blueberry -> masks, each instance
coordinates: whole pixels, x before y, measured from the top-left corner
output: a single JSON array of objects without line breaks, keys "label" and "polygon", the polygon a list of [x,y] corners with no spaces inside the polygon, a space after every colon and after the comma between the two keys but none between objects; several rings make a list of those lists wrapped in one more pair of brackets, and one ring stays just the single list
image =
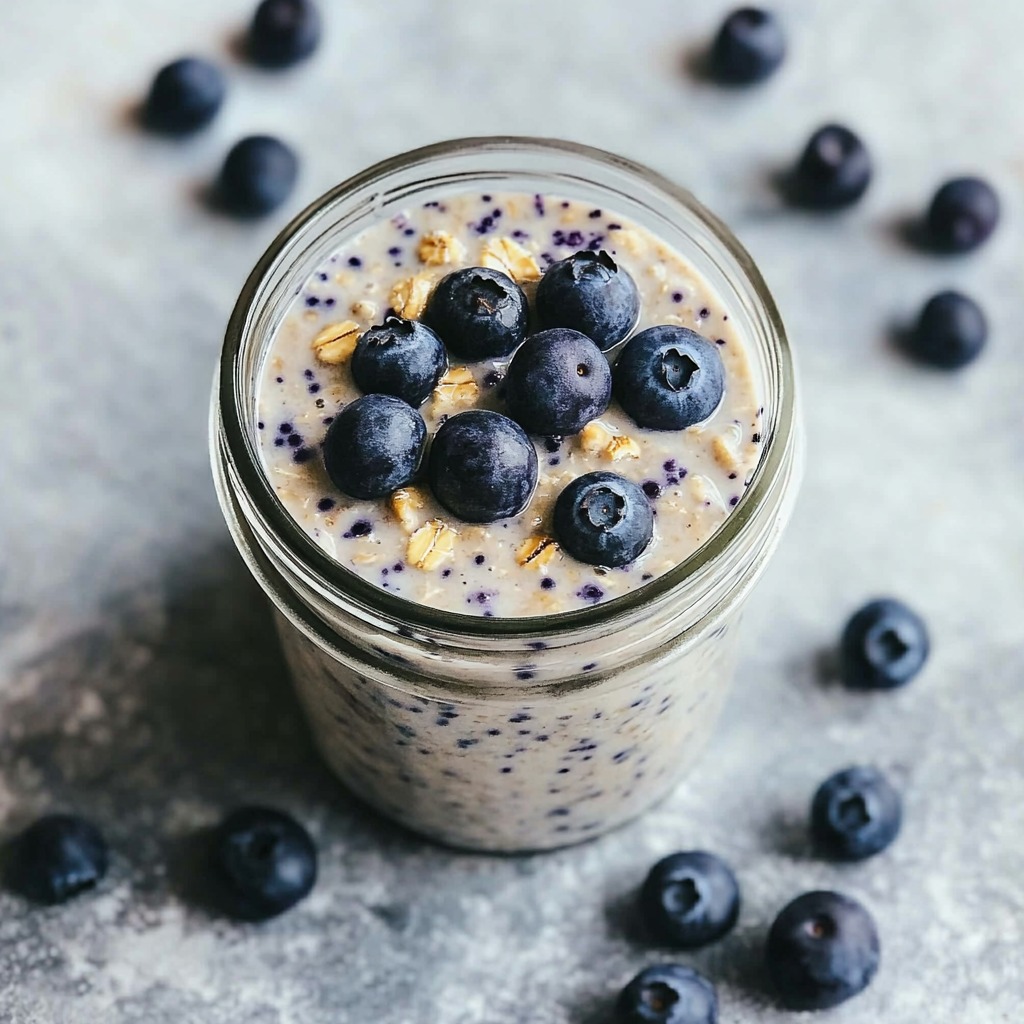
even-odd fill
[{"label": "blueberry", "polygon": [[7,880],[13,890],[34,901],[49,904],[61,903],[94,886],[105,876],[108,866],[108,852],[106,842],[97,827],[85,819],[73,815],[54,814],[40,818],[23,832],[13,843],[7,870]]},{"label": "blueberry", "polygon": [[707,978],[690,968],[679,964],[667,963],[650,966],[637,974],[620,993],[615,1008],[615,1024],[716,1024],[718,1017],[718,1002],[715,987]]},{"label": "blueberry", "polygon": [[382,325],[373,326],[360,337],[351,360],[351,367],[355,383],[365,393],[378,393],[396,396],[413,406],[418,406],[429,396],[448,367],[447,355],[443,344],[434,332],[424,324],[397,317],[388,317]]},{"label": "blueberry", "polygon": [[485,523],[517,515],[524,510],[531,498],[538,479],[538,462],[536,450],[520,426],[506,416],[487,410],[470,410],[448,419],[437,431],[431,447],[428,470],[430,485],[440,504],[466,522]]},{"label": "blueberry", "polygon": [[492,269],[472,267],[456,271],[443,278],[432,293],[424,311],[423,320],[437,332],[451,351],[465,359],[473,361],[502,357],[513,351],[525,337],[527,318],[527,300],[521,288],[509,276]]},{"label": "blueberry", "polygon": [[318,46],[321,34],[321,18],[317,7],[309,0],[264,0],[258,5],[249,29],[248,40],[248,55],[253,62],[268,67],[282,67],[294,64],[310,56]]},{"label": "blueberry", "polygon": [[420,414],[406,403],[392,396],[371,393],[344,407],[331,424],[323,444],[323,458],[326,471],[338,489],[354,498],[365,499],[381,498],[410,482],[420,467],[426,440],[426,427]]},{"label": "blueberry", "polygon": [[166,65],[155,76],[143,108],[143,121],[151,130],[173,135],[182,135],[198,130],[212,121],[222,105],[227,90],[222,71],[210,62],[196,58],[183,58]]},{"label": "blueberry", "polygon": [[310,893],[317,878],[317,850],[305,828],[285,813],[261,807],[243,807],[229,814],[215,830],[212,847],[213,868],[221,888],[226,911],[232,916],[247,920],[262,920],[283,913]]},{"label": "blueberry", "polygon": [[602,350],[609,349],[626,337],[636,324],[640,307],[639,291],[631,276],[616,264],[608,252],[584,250],[551,265],[545,272],[537,288],[536,306],[539,319],[544,326],[570,328],[586,335]]},{"label": "blueberry", "polygon": [[870,183],[872,175],[872,163],[870,155],[862,140],[851,130],[841,125],[831,124],[818,129],[810,138],[788,182],[789,197],[796,204],[810,209],[835,210],[852,205],[864,195]]},{"label": "blueberry", "polygon": [[611,472],[592,472],[572,480],[557,497],[554,514],[554,528],[558,541],[570,555],[587,564],[611,567],[623,566],[632,562],[643,552],[652,539],[654,522],[651,508],[643,490],[636,484]]},{"label": "blueberry", "polygon": [[771,76],[782,63],[786,50],[786,39],[780,22],[773,13],[761,8],[745,7],[732,11],[724,21],[712,46],[709,57],[709,68],[714,77],[722,83],[744,85],[759,82]]},{"label": "blueberry", "polygon": [[737,880],[728,865],[718,857],[700,850],[672,854],[658,862],[649,873],[640,893],[640,908],[644,924],[656,940],[670,946],[687,949],[700,947],[719,940],[735,925],[739,914],[740,896]]},{"label": "blueberry", "polygon": [[710,417],[721,402],[725,385],[724,367],[717,346],[688,328],[666,325],[647,329],[630,340],[623,350],[613,370],[615,396],[624,409],[640,427],[662,430],[679,430],[701,422]]},{"label": "blueberry", "polygon": [[881,599],[870,602],[853,615],[844,628],[840,645],[840,668],[844,685],[854,689],[892,689],[908,683],[922,668],[928,656],[930,646],[928,632],[922,619],[903,603],[890,599]]},{"label": "blueberry", "polygon": [[256,216],[268,213],[285,201],[293,190],[298,174],[298,159],[292,150],[278,139],[268,136],[250,136],[239,141],[227,154],[216,187],[217,196],[221,205],[230,212],[243,216]]},{"label": "blueberry", "polygon": [[924,306],[915,329],[902,342],[907,353],[920,362],[943,369],[958,369],[973,361],[980,353],[987,342],[988,324],[983,311],[971,298],[953,289],[935,295]]},{"label": "blueberry", "polygon": [[854,767],[836,773],[820,785],[813,798],[810,817],[812,836],[822,853],[836,859],[853,861],[865,859],[888,847],[899,833],[902,819],[902,809],[900,795],[881,772],[872,767]]},{"label": "blueberry", "polygon": [[962,177],[947,181],[936,192],[926,216],[925,226],[928,243],[936,250],[953,253],[964,253],[976,249],[988,239],[997,226],[1000,214],[1000,202],[997,194],[989,183],[976,177]]},{"label": "blueberry", "polygon": [[834,1007],[864,990],[877,972],[880,958],[880,945],[874,921],[866,909],[855,900],[834,892],[813,891],[796,898],[781,911],[771,928],[766,945],[766,965],[783,1002],[791,1010],[816,1010]]}]

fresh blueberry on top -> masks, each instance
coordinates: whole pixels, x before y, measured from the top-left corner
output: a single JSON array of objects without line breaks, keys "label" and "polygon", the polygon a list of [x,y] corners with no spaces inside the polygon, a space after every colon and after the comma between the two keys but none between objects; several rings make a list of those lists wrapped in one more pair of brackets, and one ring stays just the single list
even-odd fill
[{"label": "fresh blueberry on top", "polygon": [[97,827],[81,817],[61,813],[41,817],[14,840],[7,867],[7,882],[13,890],[36,902],[50,904],[61,903],[94,886],[105,876],[108,866],[108,852],[105,840]]},{"label": "fresh blueberry on top", "polygon": [[948,370],[961,368],[976,359],[987,342],[988,326],[984,313],[973,299],[955,290],[947,290],[933,296],[924,306],[915,329],[903,339],[903,346],[907,353],[921,363]]},{"label": "fresh blueberry on top", "polygon": [[359,339],[350,363],[355,383],[365,394],[378,393],[396,396],[416,408],[429,396],[449,366],[444,345],[434,332],[424,324],[393,316],[387,318],[383,324],[371,327]]},{"label": "fresh blueberry on top", "polygon": [[576,433],[589,421],[601,415],[607,408],[611,397],[612,375],[606,358],[590,339],[574,330],[555,328],[532,335],[517,351],[509,366],[505,381],[505,397],[511,415],[531,434],[562,436]]},{"label": "fresh blueberry on top", "polygon": [[658,862],[647,876],[640,893],[640,910],[645,926],[657,941],[677,948],[697,948],[716,941],[724,936],[735,924],[739,914],[740,894],[736,877],[726,863],[712,854],[700,851],[689,851],[671,855]]},{"label": "fresh blueberry on top", "polygon": [[539,319],[545,327],[561,327],[573,329],[587,336],[602,350],[609,349],[626,337],[636,324],[640,307],[639,291],[631,276],[616,264],[608,252],[583,250],[551,265],[545,272],[537,287],[536,306]]},{"label": "fresh blueberry on top", "polygon": [[317,851],[312,839],[304,827],[291,817],[278,811],[261,807],[243,807],[229,814],[215,830],[212,845],[213,869],[221,887],[225,910],[233,916],[246,920],[264,920],[286,911],[310,893],[317,878]]},{"label": "fresh blueberry on top", "polygon": [[819,850],[825,855],[836,859],[854,861],[866,859],[889,846],[899,833],[902,819],[902,806],[899,794],[883,774],[873,767],[854,767],[836,773],[822,783],[812,800],[810,820],[812,835]]},{"label": "fresh blueberry on top", "polygon": [[866,909],[853,899],[831,891],[813,891],[796,898],[781,911],[771,928],[766,947],[766,965],[783,1003],[793,1010],[819,1010],[836,1006],[863,991],[877,972],[880,959],[880,945],[874,921]]},{"label": "fresh blueberry on top", "polygon": [[423,320],[439,335],[450,350],[462,358],[473,361],[497,358],[510,354],[525,338],[527,319],[527,300],[521,288],[508,276],[493,269],[473,267],[453,272],[442,279],[431,294],[423,314]]},{"label": "fresh blueberry on top", "polygon": [[713,76],[721,83],[743,85],[759,82],[771,76],[782,63],[786,50],[786,38],[778,18],[770,11],[761,8],[745,7],[735,10],[726,17],[714,41],[709,56],[709,67]]},{"label": "fresh blueberry on top", "polygon": [[465,522],[484,523],[518,515],[529,502],[538,480],[538,461],[536,449],[520,426],[508,417],[488,410],[470,410],[454,416],[444,422],[435,435],[430,452],[428,471],[430,485],[439,503]]},{"label": "fresh blueberry on top", "polygon": [[704,421],[714,413],[724,395],[725,373],[718,347],[691,329],[670,325],[649,328],[627,342],[613,369],[615,395],[624,409],[639,426],[658,430],[679,430]]},{"label": "fresh blueberry on top", "polygon": [[554,514],[554,530],[559,543],[571,555],[584,563],[601,566],[616,567],[630,564],[643,552],[653,537],[654,520],[650,504],[641,488],[636,484],[616,474],[608,472],[592,472],[572,480],[561,492],[556,502]]},{"label": "fresh blueberry on top", "polygon": [[979,247],[989,238],[998,224],[1000,213],[999,197],[989,183],[977,177],[962,177],[947,181],[936,192],[926,216],[925,225],[927,240],[937,251],[953,253],[966,253]]},{"label": "fresh blueberry on top", "polygon": [[321,17],[316,5],[309,0],[263,0],[256,9],[248,34],[248,55],[253,62],[268,67],[282,67],[294,64],[310,56],[318,46],[321,34]]},{"label": "fresh blueberry on top", "polygon": [[923,620],[904,603],[891,599],[879,599],[870,602],[853,615],[844,628],[840,644],[840,668],[844,685],[854,689],[892,689],[908,683],[921,670],[929,654],[929,635]]},{"label": "fresh blueberry on top", "polygon": [[426,427],[420,413],[398,398],[381,394],[370,394],[358,399],[343,409],[335,418],[328,429],[323,445],[324,464],[329,477],[343,493],[359,499],[381,498],[410,482],[420,466],[426,441]]},{"label": "fresh blueberry on top", "polygon": [[615,1008],[615,1024],[718,1024],[718,1005],[716,989],[708,979],[691,968],[679,964],[665,963],[651,966],[637,974],[620,993]]},{"label": "fresh blueberry on top", "polygon": [[872,163],[870,155],[862,140],[851,130],[841,125],[831,124],[818,129],[811,137],[788,181],[789,198],[796,204],[810,209],[835,210],[852,205],[864,195],[870,183],[872,175]]},{"label": "fresh blueberry on top", "polygon": [[177,60],[163,67],[154,78],[142,111],[143,121],[151,130],[172,135],[182,135],[198,130],[212,121],[222,105],[226,92],[224,76],[218,67],[205,60],[190,57]]},{"label": "fresh blueberry on top", "polygon": [[292,192],[298,176],[298,160],[292,149],[278,139],[268,136],[250,136],[241,140],[228,152],[217,182],[216,192],[220,205],[228,211],[241,216],[259,216],[270,212],[282,204]]}]

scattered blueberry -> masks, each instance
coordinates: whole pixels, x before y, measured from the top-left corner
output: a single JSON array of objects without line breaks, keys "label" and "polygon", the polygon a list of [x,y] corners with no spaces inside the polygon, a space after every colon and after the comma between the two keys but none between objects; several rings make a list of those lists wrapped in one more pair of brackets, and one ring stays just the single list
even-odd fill
[{"label": "scattered blueberry", "polygon": [[639,291],[631,276],[616,264],[610,255],[603,250],[596,253],[584,250],[551,265],[545,272],[537,288],[536,303],[538,317],[545,327],[564,327],[579,331],[589,338],[602,350],[609,349],[626,337],[636,324],[640,307]]},{"label": "scattered blueberry", "polygon": [[947,181],[936,192],[926,216],[925,226],[928,243],[938,251],[953,253],[965,253],[980,247],[996,229],[1000,215],[999,197],[989,183],[977,177],[962,177]]},{"label": "scattered blueberry", "polygon": [[283,67],[295,64],[311,55],[319,44],[321,33],[321,18],[318,8],[309,0],[264,0],[258,6],[250,26],[248,36],[248,55],[253,62],[268,67]]},{"label": "scattered blueberry", "polygon": [[94,886],[105,876],[108,866],[108,852],[105,840],[95,825],[80,817],[62,814],[51,814],[38,819],[14,840],[7,867],[7,882],[13,890],[36,902],[50,904],[61,903]]},{"label": "scattered blueberry", "polygon": [[949,290],[934,295],[924,306],[915,329],[904,338],[903,345],[908,354],[920,362],[943,369],[958,369],[973,361],[980,353],[987,342],[988,326],[984,313],[975,301],[960,292]]},{"label": "scattered blueberry", "polygon": [[745,7],[735,10],[726,17],[714,41],[709,56],[709,68],[715,78],[722,83],[742,85],[757,83],[770,77],[782,63],[786,52],[786,38],[778,18],[771,12],[762,8]]},{"label": "scattered blueberry", "polygon": [[888,847],[899,833],[902,820],[902,807],[900,795],[881,772],[871,767],[854,767],[836,773],[821,784],[812,801],[810,821],[812,836],[821,852],[835,859],[855,861],[868,858]]},{"label": "scattered blueberry", "polygon": [[456,271],[441,280],[430,297],[423,314],[423,321],[434,329],[451,351],[465,359],[476,361],[509,355],[525,338],[527,318],[527,300],[521,288],[509,276],[492,269],[472,267]]},{"label": "scattered blueberry", "polygon": [[696,948],[717,941],[732,929],[738,917],[740,904],[740,892],[735,876],[727,864],[714,855],[699,850],[672,854],[658,862],[651,870],[641,890],[640,908],[645,926],[659,942],[680,948]]},{"label": "scattered blueberry", "polygon": [[863,991],[877,972],[880,958],[880,945],[874,921],[866,909],[853,899],[834,892],[814,891],[798,897],[783,909],[772,926],[766,945],[766,965],[783,1003],[789,1008],[797,1010],[816,1010],[834,1007]]},{"label": "scattered blueberry", "polygon": [[591,472],[573,480],[563,489],[556,502],[554,516],[555,533],[562,547],[572,556],[585,563],[613,567],[629,564],[639,556],[651,541],[653,534],[653,512],[641,487],[611,472]]},{"label": "scattered blueberry", "polygon": [[930,646],[928,632],[922,619],[903,603],[892,599],[880,599],[870,602],[853,615],[844,628],[840,645],[840,669],[844,685],[854,689],[892,689],[908,683],[921,670],[928,656]]},{"label": "scattered blueberry", "polygon": [[831,124],[818,129],[810,138],[788,182],[789,196],[794,203],[807,208],[821,210],[835,210],[854,204],[864,195],[872,178],[872,163],[870,155],[862,140],[851,130],[841,125]]},{"label": "scattered blueberry", "polygon": [[625,410],[639,426],[661,430],[679,430],[701,422],[711,416],[721,401],[725,385],[725,371],[718,349],[709,341],[690,329],[671,325],[651,327],[632,338],[624,348],[613,370],[615,395]]},{"label": "scattered blueberry", "polygon": [[211,122],[221,107],[226,93],[224,76],[218,67],[205,60],[189,57],[172,62],[161,69],[155,77],[143,107],[143,121],[151,130],[172,135],[184,135],[200,129]]},{"label": "scattered blueberry", "polygon": [[438,429],[431,447],[428,470],[430,485],[436,497],[444,507],[466,522],[491,522],[516,515],[526,507],[534,491],[538,477],[538,462],[536,450],[520,426],[506,416],[487,410],[472,410],[452,416]]},{"label": "scattered blueberry", "polygon": [[416,408],[429,396],[449,366],[444,345],[433,331],[422,323],[391,316],[381,325],[373,326],[360,337],[351,360],[352,373],[356,384],[365,393],[380,393],[396,396]]},{"label": "scattered blueberry", "polygon": [[420,467],[426,440],[426,427],[420,414],[406,403],[392,396],[371,393],[344,407],[329,427],[323,445],[324,466],[332,481],[344,494],[363,499],[380,498],[409,483]]},{"label": "scattered blueberry", "polygon": [[615,1024],[718,1024],[718,1002],[715,987],[707,978],[690,968],[679,964],[667,963],[650,966],[637,974],[620,993],[615,1007]]},{"label": "scattered blueberry", "polygon": [[216,185],[216,193],[219,203],[230,212],[243,216],[256,216],[268,213],[282,204],[291,194],[298,176],[298,160],[292,149],[276,138],[269,136],[249,136],[236,143],[227,154]]}]

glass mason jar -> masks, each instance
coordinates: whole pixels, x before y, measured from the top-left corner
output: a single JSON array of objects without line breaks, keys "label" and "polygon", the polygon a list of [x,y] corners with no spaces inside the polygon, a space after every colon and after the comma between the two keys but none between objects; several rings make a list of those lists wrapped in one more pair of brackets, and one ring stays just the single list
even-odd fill
[{"label": "glass mason jar", "polygon": [[[600,151],[564,142],[518,138],[480,138],[437,144],[382,162],[336,187],[291,221],[263,256],[246,283],[228,325],[212,407],[212,457],[219,498],[234,541],[273,605],[287,661],[319,750],[354,794],[415,831],[459,847],[503,851],[551,848],[591,838],[628,820],[668,793],[706,745],[727,694],[737,654],[737,629],[744,600],[776,547],[797,490],[802,452],[792,357],[776,307],[754,263],[726,227],[683,190],[642,166]],[[286,513],[261,467],[256,426],[257,381],[264,354],[293,295],[320,262],[346,239],[403,208],[467,190],[541,192],[583,200],[629,217],[684,254],[715,290],[746,343],[764,406],[763,449],[749,488],[714,536],[675,569],[622,597],[586,609],[529,618],[483,618],[433,609],[381,590],[329,558]]]}]

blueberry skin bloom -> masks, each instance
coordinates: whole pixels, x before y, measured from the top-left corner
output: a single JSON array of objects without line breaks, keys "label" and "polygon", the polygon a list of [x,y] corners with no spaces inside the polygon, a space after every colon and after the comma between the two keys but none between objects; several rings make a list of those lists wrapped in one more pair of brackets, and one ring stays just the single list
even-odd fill
[{"label": "blueberry skin bloom", "polygon": [[551,329],[531,336],[517,351],[509,366],[505,380],[506,400],[510,413],[530,433],[550,436],[575,434],[588,422],[599,416],[606,410],[611,398],[612,376],[607,360],[597,346],[583,334],[569,329]]},{"label": "blueberry skin bloom", "polygon": [[184,135],[204,127],[211,122],[221,107],[227,91],[222,71],[210,62],[197,58],[188,57],[172,62],[161,69],[154,78],[142,111],[143,121],[150,130],[170,135]]},{"label": "blueberry skin bloom", "polygon": [[597,253],[585,250],[552,264],[543,275],[536,292],[537,315],[544,326],[570,328],[587,336],[602,350],[608,350],[627,336],[637,322],[640,306],[639,292],[631,276],[616,264],[610,255],[603,250]]},{"label": "blueberry skin bloom", "polygon": [[616,474],[608,472],[593,472],[574,479],[564,488],[556,502],[554,514],[554,530],[559,543],[573,557],[587,564],[610,567],[619,567],[633,562],[648,546],[653,536],[654,517],[648,499],[638,485]]},{"label": "blueberry skin bloom", "polygon": [[793,1010],[818,1010],[834,1007],[863,991],[877,972],[880,959],[880,944],[873,918],[863,906],[851,898],[830,891],[814,891],[798,897],[782,910],[771,928],[766,947],[766,965],[783,1003]]},{"label": "blueberry skin bloom", "polygon": [[451,352],[470,361],[499,358],[508,355],[524,340],[526,328],[528,307],[526,297],[521,288],[505,274],[488,268],[472,267],[453,272],[440,281],[429,298],[422,318],[442,339]]},{"label": "blueberry skin bloom", "polygon": [[709,64],[712,74],[720,83],[740,85],[753,84],[769,78],[782,63],[786,52],[786,38],[779,20],[772,12],[760,8],[744,7],[731,12],[722,24],[709,54]]},{"label": "blueberry skin bloom", "polygon": [[525,509],[533,494],[538,478],[538,460],[536,450],[521,427],[508,417],[488,410],[468,410],[447,420],[437,431],[431,447],[428,469],[429,482],[435,496],[442,505],[465,522],[486,523],[517,515]]},{"label": "blueberry skin bloom", "polygon": [[704,421],[714,413],[721,401],[725,386],[725,370],[717,347],[697,333],[687,328],[666,325],[647,329],[630,340],[623,350],[613,370],[615,396],[624,409],[639,426],[659,430],[679,430]]},{"label": "blueberry skin bloom", "polygon": [[298,159],[293,151],[282,141],[270,136],[250,136],[239,141],[227,154],[216,185],[217,198],[224,209],[239,216],[248,217],[264,215],[279,207],[291,194],[298,176]]},{"label": "blueberry skin bloom", "polygon": [[644,923],[653,936],[664,944],[684,949],[697,948],[718,940],[730,931],[737,921],[740,907],[740,891],[735,875],[726,863],[713,854],[700,851],[689,851],[671,855],[658,862],[650,871],[641,890],[640,907]]},{"label": "blueberry skin bloom", "polygon": [[944,370],[958,369],[974,361],[985,347],[988,336],[988,325],[984,312],[974,300],[960,292],[948,290],[934,295],[923,307],[916,327],[904,340],[905,351],[919,362]]},{"label": "blueberry skin bloom", "polygon": [[812,801],[810,818],[812,835],[819,850],[826,855],[838,860],[859,861],[875,855],[890,845],[899,833],[902,820],[902,807],[900,795],[881,772],[871,767],[853,767],[836,773],[822,783]]},{"label": "blueberry skin bloom", "polygon": [[862,140],[851,130],[841,125],[831,124],[821,128],[811,136],[788,182],[790,199],[795,203],[806,208],[824,211],[841,209],[857,202],[866,192],[872,177],[872,163],[870,155]]},{"label": "blueberry skin bloom", "polygon": [[947,181],[938,190],[932,200],[925,222],[927,240],[937,251],[951,253],[965,253],[980,247],[994,232],[1000,218],[1000,202],[997,194],[989,183],[977,177],[962,177]]},{"label": "blueberry skin bloom", "polygon": [[840,668],[843,683],[851,689],[891,689],[904,685],[916,676],[926,662],[930,647],[928,631],[922,619],[903,603],[892,599],[880,599],[870,602],[853,615],[844,628],[840,643]]},{"label": "blueberry skin bloom", "polygon": [[263,0],[256,9],[248,34],[248,55],[253,62],[268,67],[285,67],[296,63],[310,56],[318,46],[321,35],[321,18],[317,7],[309,0]]},{"label": "blueberry skin bloom", "polygon": [[443,343],[432,330],[423,324],[398,317],[388,317],[383,324],[371,327],[359,339],[350,363],[355,383],[365,394],[377,393],[395,396],[417,408],[429,396],[448,367],[447,355]]},{"label": "blueberry skin bloom", "polygon": [[7,882],[13,890],[38,903],[59,904],[96,885],[106,875],[108,867],[108,849],[102,834],[96,826],[81,817],[62,814],[43,816],[26,829],[14,842],[7,869]]},{"label": "blueberry skin bloom", "polygon": [[390,395],[372,394],[358,399],[343,409],[332,422],[323,443],[323,456],[326,472],[341,492],[358,499],[378,499],[411,482],[421,463],[426,441],[426,426],[420,414],[406,403]]},{"label": "blueberry skin bloom", "polygon": [[214,873],[220,885],[224,908],[231,916],[244,920],[257,921],[276,916],[293,906],[312,891],[317,875],[317,853],[315,845],[305,828],[288,815],[263,807],[243,807],[229,814],[215,830],[211,851]]},{"label": "blueberry skin bloom", "polygon": [[690,968],[679,964],[667,963],[652,966],[638,973],[621,992],[615,1007],[614,1024],[718,1024],[718,1001],[715,987],[707,978]]}]

